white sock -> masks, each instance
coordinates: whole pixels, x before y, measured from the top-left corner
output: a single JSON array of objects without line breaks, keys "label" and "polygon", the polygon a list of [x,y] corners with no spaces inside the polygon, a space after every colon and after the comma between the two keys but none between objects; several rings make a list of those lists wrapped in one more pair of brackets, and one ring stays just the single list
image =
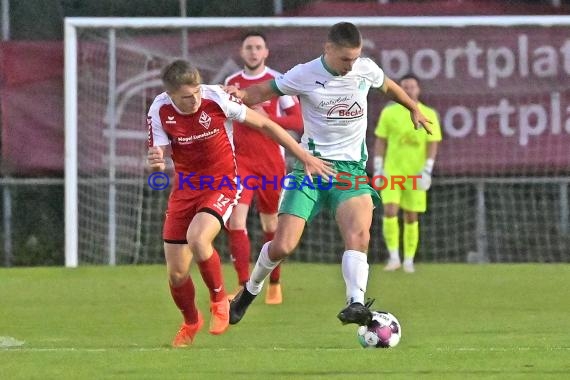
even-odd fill
[{"label": "white sock", "polygon": [[270,242],[266,242],[262,247],[254,268],[250,276],[249,280],[246,284],[246,288],[251,294],[256,295],[260,293],[263,287],[264,281],[267,277],[272,271],[282,260],[279,260],[275,262],[270,259],[268,255],[268,251]]},{"label": "white sock", "polygon": [[344,252],[342,259],[342,271],[346,286],[346,291],[347,303],[350,304],[356,302],[364,304],[364,299],[367,285],[369,270],[369,266],[367,262],[367,256],[365,253],[354,250],[348,250]]},{"label": "white sock", "polygon": [[413,258],[405,258],[404,260],[404,264],[409,265],[413,264],[414,260]]},{"label": "white sock", "polygon": [[399,251],[400,250],[397,249],[393,250],[389,250],[390,260],[390,261],[399,262],[400,262]]}]

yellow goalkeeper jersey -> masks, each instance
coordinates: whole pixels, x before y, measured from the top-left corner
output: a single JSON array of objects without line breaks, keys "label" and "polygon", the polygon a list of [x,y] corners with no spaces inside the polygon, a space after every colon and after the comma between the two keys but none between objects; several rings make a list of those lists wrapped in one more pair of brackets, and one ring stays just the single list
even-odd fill
[{"label": "yellow goalkeeper jersey", "polygon": [[409,110],[396,102],[385,107],[381,113],[375,131],[375,136],[387,139],[387,149],[384,158],[384,172],[390,175],[415,175],[421,172],[425,164],[426,156],[426,146],[428,142],[441,141],[442,139],[441,129],[437,112],[433,109],[421,103],[418,103],[420,111],[432,122],[431,127],[433,134],[429,135],[424,129],[416,130],[413,125]]}]

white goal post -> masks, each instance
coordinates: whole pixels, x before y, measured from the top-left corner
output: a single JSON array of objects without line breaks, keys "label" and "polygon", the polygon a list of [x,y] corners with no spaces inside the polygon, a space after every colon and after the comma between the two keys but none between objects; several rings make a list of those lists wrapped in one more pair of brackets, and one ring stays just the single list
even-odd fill
[{"label": "white goal post", "polygon": [[[570,32],[570,16],[476,16],[468,17],[203,18],[65,18],[65,46],[65,267],[77,267],[80,262],[115,264],[145,261],[138,256],[122,259],[117,246],[126,252],[138,250],[144,239],[146,220],[156,219],[139,212],[145,207],[153,207],[146,195],[142,152],[146,133],[143,124],[148,97],[157,94],[159,65],[169,58],[189,56],[211,70],[209,80],[219,83],[225,74],[239,66],[220,57],[235,55],[239,37],[233,36],[231,49],[225,42],[227,30],[261,29],[276,32],[269,39],[271,66],[287,61],[287,57],[313,58],[321,53],[323,31],[337,22],[348,21],[362,27],[365,40],[364,54],[372,56],[388,74],[399,75],[411,70],[425,82],[427,99],[441,112],[446,147],[441,158],[454,161],[445,166],[438,160],[431,197],[432,209],[426,217],[437,220],[429,230],[432,236],[421,243],[430,250],[429,260],[461,261],[464,257],[476,261],[568,261],[568,193],[569,155],[566,143],[570,135],[566,104],[570,108],[570,39],[556,32],[561,27]],[[552,222],[557,234],[547,237],[548,250],[544,257],[534,258],[530,252],[542,243],[528,240],[529,231],[545,221]],[[318,34],[306,33],[306,46],[288,46],[285,40],[293,35],[278,34],[286,29],[298,34],[305,28],[319,30]],[[181,35],[178,49],[162,50],[165,39],[156,38],[155,32]],[[503,226],[510,218],[518,232],[507,237],[508,243],[502,242]],[[316,224],[326,236],[337,236],[334,224]],[[511,46],[492,34],[512,33]],[[375,235],[371,249],[382,250],[381,238]],[[478,144],[489,144],[490,153],[486,155],[477,150]],[[370,130],[375,126],[377,114],[369,115]],[[440,236],[452,223],[456,228],[446,236]],[[321,256],[306,256],[307,260],[327,261]],[[465,203],[474,210],[460,216]],[[538,28],[546,31],[535,39],[534,30]],[[194,41],[205,41],[195,53]],[[287,62],[288,67],[274,67],[283,72],[296,62]],[[81,212],[86,203],[88,216],[82,219]],[[547,42],[548,30],[552,30],[553,42]],[[443,83],[444,90],[433,89],[437,83]],[[404,40],[388,44],[401,34]],[[142,70],[132,63],[140,58]],[[479,154],[481,161],[468,160]],[[89,243],[82,244],[84,231]],[[197,30],[195,39],[187,37]],[[447,38],[448,46],[438,41]],[[464,156],[453,149],[462,149]],[[160,237],[159,228],[153,232]],[[519,164],[513,157],[521,157]]]}]

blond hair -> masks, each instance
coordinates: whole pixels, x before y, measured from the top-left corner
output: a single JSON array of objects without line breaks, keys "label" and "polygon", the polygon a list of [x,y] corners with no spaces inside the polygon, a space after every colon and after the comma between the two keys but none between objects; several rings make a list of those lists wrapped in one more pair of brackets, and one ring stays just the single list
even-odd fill
[{"label": "blond hair", "polygon": [[177,91],[181,86],[186,85],[195,86],[201,84],[201,76],[198,70],[187,61],[183,60],[176,60],[164,67],[161,74],[162,81],[167,91]]}]

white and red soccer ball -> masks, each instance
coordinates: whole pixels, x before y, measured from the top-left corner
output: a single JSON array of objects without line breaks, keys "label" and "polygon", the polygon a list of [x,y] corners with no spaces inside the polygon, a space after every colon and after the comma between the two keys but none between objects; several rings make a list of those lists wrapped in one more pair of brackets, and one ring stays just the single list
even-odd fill
[{"label": "white and red soccer ball", "polygon": [[362,347],[367,348],[391,348],[396,346],[400,341],[402,332],[400,323],[394,315],[388,312],[378,311],[372,311],[373,316],[372,321],[368,326],[359,326],[357,332],[358,340]]}]

